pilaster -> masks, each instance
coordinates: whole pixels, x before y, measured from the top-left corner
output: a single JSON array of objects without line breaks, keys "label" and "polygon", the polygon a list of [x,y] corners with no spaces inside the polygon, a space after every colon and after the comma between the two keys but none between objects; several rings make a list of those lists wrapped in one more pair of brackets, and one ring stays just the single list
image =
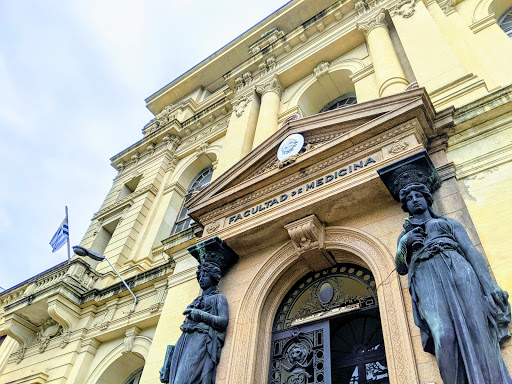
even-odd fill
[{"label": "pilaster", "polygon": [[217,166],[213,174],[212,179],[216,178],[251,151],[258,119],[258,115],[260,111],[260,102],[259,98],[253,90],[250,93],[239,96],[233,100],[233,110],[227,130],[221,154],[220,154]]}]

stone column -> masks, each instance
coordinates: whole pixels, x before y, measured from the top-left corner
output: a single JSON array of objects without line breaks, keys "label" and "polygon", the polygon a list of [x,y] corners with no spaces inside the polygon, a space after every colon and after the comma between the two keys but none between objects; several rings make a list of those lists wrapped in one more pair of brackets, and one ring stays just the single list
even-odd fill
[{"label": "stone column", "polygon": [[407,87],[408,82],[392,43],[385,19],[385,13],[383,8],[377,15],[366,21],[358,24],[358,28],[363,31],[367,40],[379,89],[379,97],[387,96],[401,92]]},{"label": "stone column", "polygon": [[256,90],[261,96],[261,104],[252,147],[253,149],[275,132],[277,131],[279,107],[282,88],[275,74],[268,82],[257,87]]}]

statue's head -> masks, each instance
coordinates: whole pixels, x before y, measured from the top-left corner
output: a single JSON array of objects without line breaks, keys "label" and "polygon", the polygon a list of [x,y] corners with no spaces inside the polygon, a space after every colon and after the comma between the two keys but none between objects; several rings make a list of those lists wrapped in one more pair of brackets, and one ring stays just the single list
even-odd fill
[{"label": "statue's head", "polygon": [[423,211],[428,210],[433,214],[431,207],[433,202],[433,198],[431,193],[429,189],[424,184],[418,183],[412,183],[401,189],[399,193],[399,197],[401,204],[402,209],[406,212],[413,214],[419,211]]},{"label": "statue's head", "polygon": [[204,262],[198,266],[196,273],[197,278],[200,285],[202,289],[204,289],[211,285],[217,285],[222,275],[221,270],[219,266],[213,263],[209,262]]}]

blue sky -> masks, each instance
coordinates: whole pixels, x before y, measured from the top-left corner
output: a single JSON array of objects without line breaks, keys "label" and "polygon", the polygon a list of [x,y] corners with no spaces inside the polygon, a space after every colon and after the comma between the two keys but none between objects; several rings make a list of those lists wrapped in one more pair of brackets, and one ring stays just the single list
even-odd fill
[{"label": "blue sky", "polygon": [[148,0],[134,1],[126,0],[52,1],[2,0],[0,4],[0,162],[3,172],[3,182],[0,191],[0,286],[7,289],[67,259],[65,247],[53,254],[48,243],[64,217],[64,206],[69,205],[71,244],[78,244],[112,184],[116,171],[110,166],[109,158],[141,138],[141,128],[153,117],[145,107],[144,99],[280,7],[288,1],[259,0],[257,9],[246,10],[242,1],[201,0],[193,2]]}]

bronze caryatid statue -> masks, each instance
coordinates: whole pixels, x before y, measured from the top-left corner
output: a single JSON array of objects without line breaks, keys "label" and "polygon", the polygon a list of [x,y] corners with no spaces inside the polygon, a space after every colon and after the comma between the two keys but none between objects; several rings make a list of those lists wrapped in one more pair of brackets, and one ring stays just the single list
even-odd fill
[{"label": "bronze caryatid statue", "polygon": [[512,380],[501,356],[500,342],[509,337],[508,327],[511,317],[508,293],[502,290],[491,276],[484,258],[473,245],[461,223],[457,220],[437,215],[432,209],[433,197],[432,192],[440,183],[439,177],[426,153],[421,153],[412,159],[406,159],[401,165],[396,163],[380,170],[381,177],[409,217],[405,219],[404,228],[398,239],[396,259],[396,270],[403,275],[408,275],[415,324],[420,328],[424,351],[435,355],[443,382],[447,384],[510,384]]},{"label": "bronze caryatid statue", "polygon": [[175,346],[169,346],[160,375],[161,382],[172,384],[215,384],[216,369],[220,359],[221,350],[225,340],[228,321],[228,302],[225,296],[219,293],[218,284],[223,274],[238,260],[238,256],[224,243],[217,236],[191,247],[187,250],[200,262],[196,274],[202,293],[182,312],[186,317],[181,327],[182,333]]}]

